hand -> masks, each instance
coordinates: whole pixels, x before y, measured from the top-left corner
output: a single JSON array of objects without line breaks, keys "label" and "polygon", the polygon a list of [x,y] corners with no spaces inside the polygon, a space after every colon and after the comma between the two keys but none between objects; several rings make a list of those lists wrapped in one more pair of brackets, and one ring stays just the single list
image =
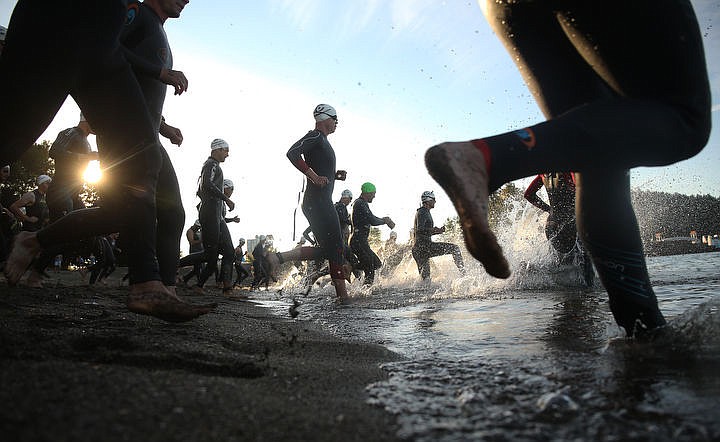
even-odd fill
[{"label": "hand", "polygon": [[232,201],[228,199],[226,202],[227,206],[229,211],[233,211],[235,207],[235,203]]},{"label": "hand", "polygon": [[183,135],[180,129],[167,124],[167,123],[163,122],[160,127],[159,133],[164,137],[168,139],[172,144],[179,146],[181,145],[184,139]]},{"label": "hand", "polygon": [[315,175],[315,177],[310,180],[316,185],[320,187],[324,187],[329,184],[329,180],[327,177],[323,176],[319,176]]},{"label": "hand", "polygon": [[163,68],[161,71],[159,79],[164,83],[171,86],[175,87],[175,95],[180,95],[187,90],[188,86],[188,81],[183,72],[179,71],[171,70]]},{"label": "hand", "polygon": [[395,224],[390,217],[384,217],[383,219],[388,227],[391,229],[394,229],[395,225]]},{"label": "hand", "polygon": [[234,218],[229,219],[230,223],[231,222],[239,223],[240,221],[239,216],[236,215]]},{"label": "hand", "polygon": [[337,170],[335,175],[335,179],[337,180],[344,181],[346,180],[347,172],[344,170]]}]

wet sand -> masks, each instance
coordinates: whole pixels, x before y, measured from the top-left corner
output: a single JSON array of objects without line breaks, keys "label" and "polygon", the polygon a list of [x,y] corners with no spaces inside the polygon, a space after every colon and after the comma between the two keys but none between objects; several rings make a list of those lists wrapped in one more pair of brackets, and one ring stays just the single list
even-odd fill
[{"label": "wet sand", "polygon": [[194,303],[219,302],[216,311],[186,324],[172,324],[128,312],[125,306],[126,287],[117,287],[123,270],[119,269],[106,287],[88,288],[75,272],[51,273],[45,289],[11,288],[0,277],[0,433],[4,441],[69,440],[75,441],[168,440],[199,441],[217,440],[298,441],[397,441],[395,423],[391,414],[367,404],[366,386],[385,377],[378,364],[400,358],[381,346],[339,340],[310,323],[274,316],[251,300],[264,294],[251,292],[249,301],[223,298],[218,290],[208,288],[206,296],[194,295],[187,289],[179,289],[179,295]]}]

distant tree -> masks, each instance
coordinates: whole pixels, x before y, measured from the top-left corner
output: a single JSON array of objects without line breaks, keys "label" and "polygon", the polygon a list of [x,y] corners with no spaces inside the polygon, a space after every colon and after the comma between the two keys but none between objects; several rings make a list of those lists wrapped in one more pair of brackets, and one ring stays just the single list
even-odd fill
[{"label": "distant tree", "polygon": [[654,240],[655,234],[660,233],[663,237],[688,236],[691,230],[695,230],[699,236],[720,233],[720,199],[707,195],[702,196],[698,195],[693,196],[675,193],[671,194],[662,192],[633,190],[631,194],[632,201],[637,217],[642,239],[646,242]]},{"label": "distant tree", "polygon": [[83,191],[80,195],[80,197],[84,203],[86,207],[90,207],[95,205],[99,205],[100,198],[97,187],[93,184],[87,183],[83,183]]},{"label": "distant tree", "polygon": [[7,190],[20,195],[36,188],[36,180],[39,175],[43,174],[54,175],[54,162],[49,158],[48,153],[51,143],[48,141],[43,141],[39,144],[35,144],[22,155],[20,159],[11,164],[11,173],[6,185]]},{"label": "distant tree", "polygon": [[380,228],[376,227],[371,227],[368,239],[368,243],[373,250],[377,250],[381,247],[382,243],[381,236],[381,232]]},{"label": "distant tree", "polygon": [[510,217],[515,213],[515,209],[523,200],[523,191],[511,182],[505,185],[495,192],[490,195],[488,206],[488,222],[491,229],[494,230],[506,227],[516,221]]}]

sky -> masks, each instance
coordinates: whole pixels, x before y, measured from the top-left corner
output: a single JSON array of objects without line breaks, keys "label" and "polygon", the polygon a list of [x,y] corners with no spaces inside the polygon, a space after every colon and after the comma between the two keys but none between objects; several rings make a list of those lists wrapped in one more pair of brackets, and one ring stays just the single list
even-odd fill
[{"label": "sky", "polygon": [[[427,173],[422,159],[427,148],[440,142],[478,138],[532,125],[544,119],[508,55],[487,24],[476,1],[400,0],[271,0],[247,2],[232,0],[191,0],[179,19],[169,19],[165,25],[174,57],[174,69],[183,71],[189,80],[188,92],[175,97],[169,89],[163,113],[168,123],[181,129],[185,138],[181,148],[164,141],[178,175],[188,228],[197,217],[195,191],[200,170],[214,138],[223,138],[230,144],[230,157],[222,166],[225,176],[236,184],[233,198],[241,223],[228,225],[234,240],[272,233],[279,249],[293,245],[293,217],[304,178],[285,158],[288,148],[314,126],[312,110],[318,103],[329,103],[338,110],[339,128],[328,138],[336,151],[338,169],[348,170],[347,182],[335,182],[335,202],[346,187],[357,197],[363,182],[374,182],[378,191],[371,208],[376,215],[393,217],[400,241],[407,240],[422,191],[434,190],[438,200],[433,215],[438,226],[455,213],[449,199]],[[720,196],[720,135],[715,130],[706,148],[696,157],[669,167],[633,169],[632,186],[639,189]],[[713,127],[720,127],[720,0],[693,0],[704,40],[713,97]],[[70,98],[39,140],[54,140],[59,131],[77,124],[79,109]],[[0,24],[7,26],[15,0],[0,0]],[[308,225],[298,207],[295,224],[298,236]],[[382,226],[382,238],[388,238],[389,229]],[[530,179],[515,182],[524,189]]]}]

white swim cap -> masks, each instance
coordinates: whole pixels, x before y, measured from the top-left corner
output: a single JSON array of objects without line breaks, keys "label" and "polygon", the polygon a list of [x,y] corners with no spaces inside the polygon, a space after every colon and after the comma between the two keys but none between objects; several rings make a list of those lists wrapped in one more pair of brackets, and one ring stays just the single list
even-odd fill
[{"label": "white swim cap", "polygon": [[337,120],[337,114],[335,109],[331,106],[327,104],[318,104],[314,110],[313,114],[316,122],[324,121],[330,118]]},{"label": "white swim cap", "polygon": [[353,196],[351,191],[348,189],[346,189],[342,191],[341,198],[345,198],[346,197],[352,199]]},{"label": "white swim cap", "polygon": [[44,174],[37,177],[37,184],[38,186],[43,184],[47,182],[49,183],[52,182],[52,178],[47,175]]},{"label": "white swim cap", "polygon": [[224,179],[223,182],[223,191],[225,188],[229,188],[234,189],[234,185],[232,181],[229,179]]},{"label": "white swim cap", "polygon": [[435,200],[435,196],[433,191],[424,191],[421,197],[421,201],[424,202],[431,200]]},{"label": "white swim cap", "polygon": [[214,139],[211,144],[211,150],[222,149],[229,149],[229,145],[228,144],[225,140],[221,139],[217,138],[219,139]]}]

